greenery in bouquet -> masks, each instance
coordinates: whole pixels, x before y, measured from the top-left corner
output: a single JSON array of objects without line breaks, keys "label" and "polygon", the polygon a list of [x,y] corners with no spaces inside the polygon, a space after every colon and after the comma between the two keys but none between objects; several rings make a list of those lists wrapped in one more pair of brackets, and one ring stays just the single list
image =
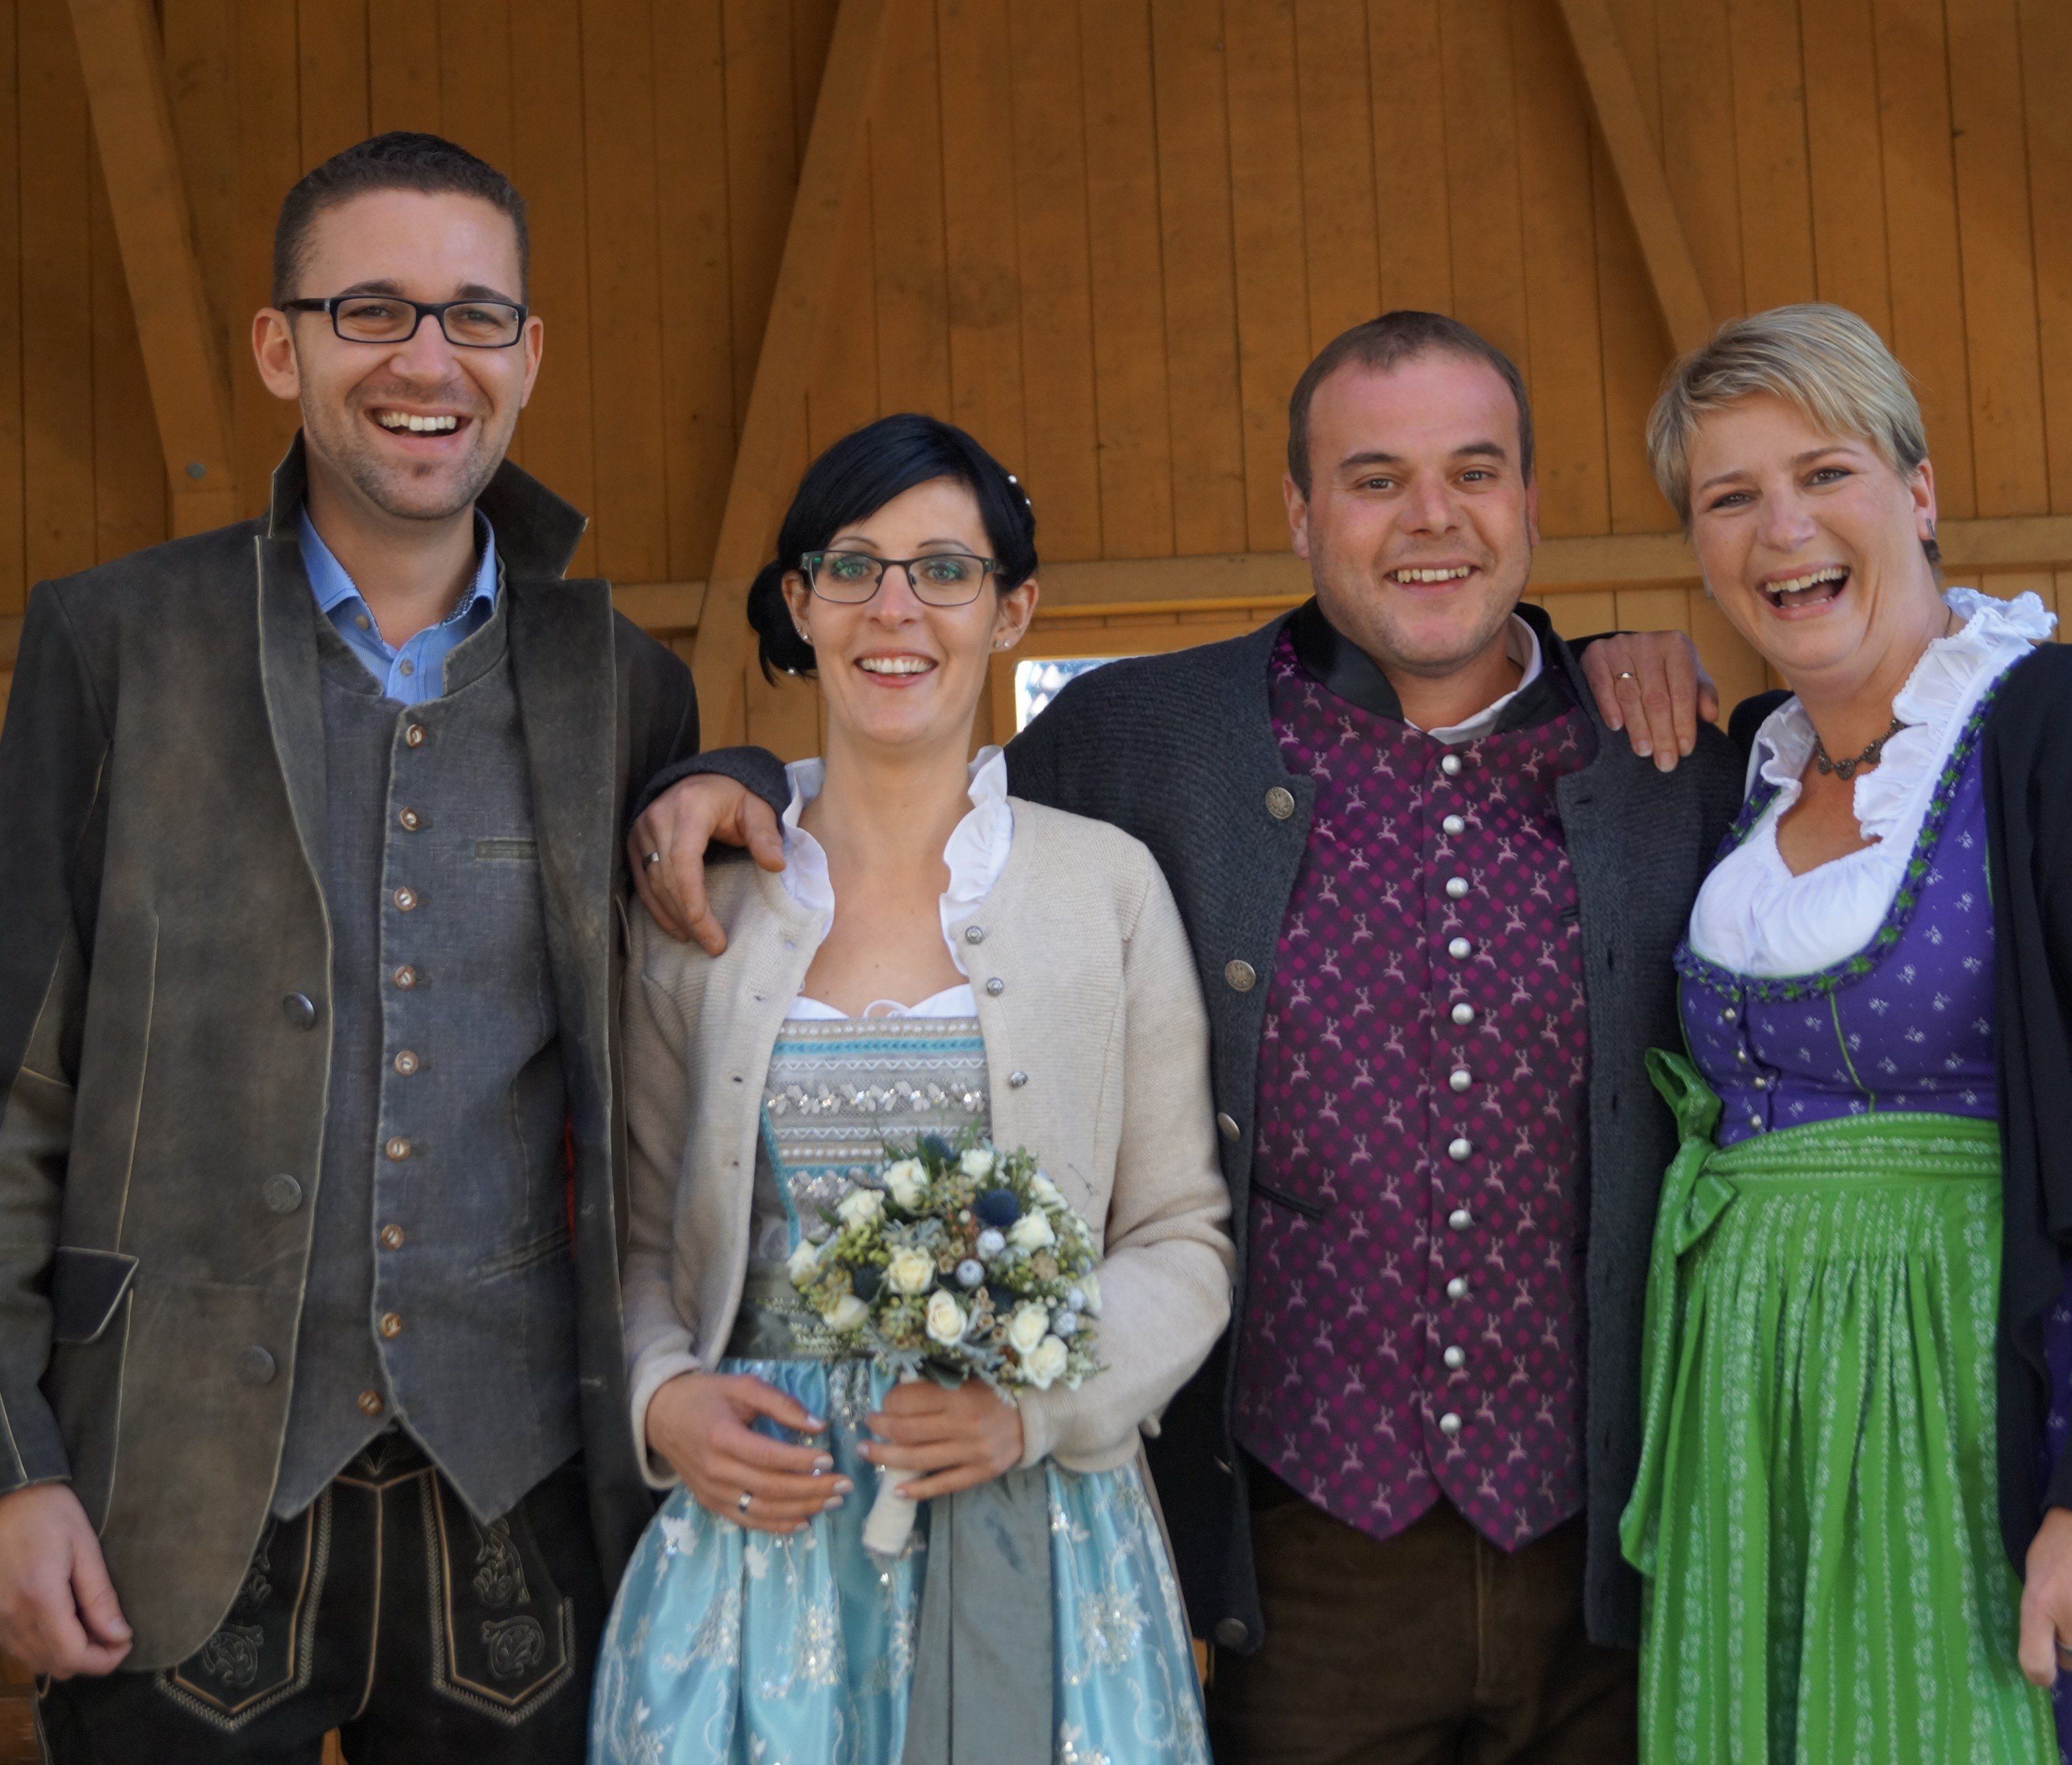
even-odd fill
[{"label": "greenery in bouquet", "polygon": [[824,1236],[804,1237],[789,1263],[792,1283],[847,1350],[870,1356],[903,1379],[927,1373],[948,1382],[976,1376],[1005,1397],[1018,1389],[1075,1388],[1101,1367],[1094,1349],[1100,1302],[1092,1231],[1025,1150],[1004,1152],[982,1138],[956,1146],[929,1134],[824,1214]]}]

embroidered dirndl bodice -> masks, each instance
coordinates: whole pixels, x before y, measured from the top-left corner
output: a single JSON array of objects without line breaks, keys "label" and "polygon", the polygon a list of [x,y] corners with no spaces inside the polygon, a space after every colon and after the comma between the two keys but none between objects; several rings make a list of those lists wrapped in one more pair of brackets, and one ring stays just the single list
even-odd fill
[{"label": "embroidered dirndl bodice", "polygon": [[938,1133],[953,1142],[989,1129],[989,1097],[985,1047],[976,1018],[906,1017],[787,1020],[775,1045],[766,1080],[756,1165],[751,1262],[781,1262],[804,1235],[816,1240],[826,1236],[825,1217],[852,1189],[923,1133]]}]

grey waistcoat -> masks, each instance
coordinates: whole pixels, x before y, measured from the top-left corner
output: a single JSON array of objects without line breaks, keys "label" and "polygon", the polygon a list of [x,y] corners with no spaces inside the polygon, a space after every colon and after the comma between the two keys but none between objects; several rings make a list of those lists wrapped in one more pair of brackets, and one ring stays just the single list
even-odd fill
[{"label": "grey waistcoat", "polygon": [[507,651],[504,596],[494,618],[449,658],[444,697],[407,709],[390,700],[323,620],[317,621],[327,770],[328,856],[322,882],[332,932],[334,1026],[321,1175],[289,1421],[273,1511],[298,1512],[376,1432],[398,1421],[425,1447],[474,1512],[486,1520],[501,1513],[580,1446],[575,1285],[568,1221],[565,1102],[525,749]]}]

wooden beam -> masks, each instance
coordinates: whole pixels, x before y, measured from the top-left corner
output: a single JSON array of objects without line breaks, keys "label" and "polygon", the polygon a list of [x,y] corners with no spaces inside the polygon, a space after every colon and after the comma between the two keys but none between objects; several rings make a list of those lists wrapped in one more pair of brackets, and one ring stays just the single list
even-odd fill
[{"label": "wooden beam", "polygon": [[891,0],[840,0],[726,503],[705,607],[712,613],[700,638],[695,664],[702,729],[709,746],[742,740],[746,734],[746,592],[768,549],[791,492],[786,463],[803,427],[807,376],[818,319],[838,269],[835,245],[864,153],[864,132]]},{"label": "wooden beam", "polygon": [[1560,7],[1590,97],[1593,110],[1646,265],[1653,291],[1673,343],[1679,352],[1696,348],[1710,337],[1716,324],[1672,199],[1659,152],[1650,130],[1631,68],[1616,31],[1607,0],[1560,0]]},{"label": "wooden beam", "polygon": [[182,178],[165,74],[162,43],[150,0],[70,0],[71,13],[102,167],[168,474],[174,532],[183,535],[228,523],[236,515],[228,385],[199,262],[187,190]]}]

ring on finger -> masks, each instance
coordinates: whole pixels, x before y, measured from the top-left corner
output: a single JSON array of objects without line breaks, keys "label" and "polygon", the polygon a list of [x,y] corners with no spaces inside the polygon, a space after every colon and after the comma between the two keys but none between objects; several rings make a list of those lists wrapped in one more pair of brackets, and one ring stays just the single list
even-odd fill
[{"label": "ring on finger", "polygon": [[[1637,681],[1637,676],[1632,670],[1619,671],[1614,677],[1614,681]],[[649,862],[653,862],[652,856]]]},{"label": "ring on finger", "polygon": [[652,867],[660,862],[661,855],[659,850],[648,852],[643,862],[647,867]]},{"label": "ring on finger", "polygon": [[745,1515],[750,1512],[754,1499],[751,1492],[744,1490],[738,1497],[736,1504],[738,1512]]}]

